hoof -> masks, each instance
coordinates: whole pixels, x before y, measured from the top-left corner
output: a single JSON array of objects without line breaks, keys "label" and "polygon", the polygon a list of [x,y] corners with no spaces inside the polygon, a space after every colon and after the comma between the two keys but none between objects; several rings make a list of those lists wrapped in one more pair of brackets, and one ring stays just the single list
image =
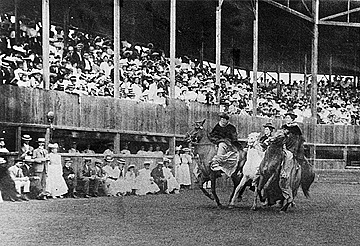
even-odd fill
[{"label": "hoof", "polygon": [[228,205],[228,208],[231,209],[235,208],[235,206],[233,205]]},{"label": "hoof", "polygon": [[280,210],[279,213],[281,214],[285,214],[287,212],[283,210]]},{"label": "hoof", "polygon": [[295,207],[296,206],[295,202],[291,202],[291,207]]},{"label": "hoof", "polygon": [[252,206],[251,209],[252,211],[256,211],[257,210],[256,206]]}]

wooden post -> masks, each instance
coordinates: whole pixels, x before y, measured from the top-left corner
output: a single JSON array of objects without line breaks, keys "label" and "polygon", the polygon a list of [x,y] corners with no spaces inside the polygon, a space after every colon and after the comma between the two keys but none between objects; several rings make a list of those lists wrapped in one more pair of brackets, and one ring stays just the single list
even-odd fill
[{"label": "wooden post", "polygon": [[50,68],[49,59],[50,51],[49,47],[50,27],[50,22],[49,1],[51,0],[42,0],[42,40],[43,66],[43,71],[44,89],[49,90],[50,88]]},{"label": "wooden post", "polygon": [[46,128],[45,139],[45,146],[47,149],[50,141],[51,135],[51,130],[50,126]]},{"label": "wooden post", "polygon": [[115,154],[119,154],[121,150],[120,149],[120,144],[121,140],[120,133],[116,133],[115,137],[114,138],[114,152]]},{"label": "wooden post", "polygon": [[281,94],[282,87],[280,77],[280,67],[278,67],[277,76],[277,96],[279,97]]},{"label": "wooden post", "polygon": [[289,79],[288,80],[290,86],[291,84],[291,79],[292,75],[290,71],[289,75]]},{"label": "wooden post", "polygon": [[304,82],[303,91],[303,95],[306,95],[307,87],[307,54],[305,54],[304,61]]},{"label": "wooden post", "polygon": [[329,81],[332,82],[332,66],[333,60],[332,62],[333,58],[332,60],[332,54],[330,54],[329,65]]},{"label": "wooden post", "polygon": [[120,27],[121,23],[120,12],[120,0],[114,0],[114,98],[119,98],[120,94],[119,92],[120,82],[120,44],[121,40],[120,35]]},{"label": "wooden post", "polygon": [[[216,12],[216,85],[220,86],[220,75],[221,55],[221,11],[223,0],[219,0],[218,7],[217,5]],[[218,102],[220,102],[219,94],[219,90],[218,89],[217,98]]]},{"label": "wooden post", "polygon": [[19,125],[16,129],[16,137],[17,135],[16,142],[16,146],[15,146],[17,151],[20,150],[21,146],[21,137],[22,127],[20,126]]},{"label": "wooden post", "polygon": [[169,141],[169,154],[173,156],[174,155],[175,155],[176,139],[175,135],[174,137],[171,137]]},{"label": "wooden post", "polygon": [[18,8],[19,6],[19,0],[15,0],[14,5],[15,24],[15,44],[17,45],[19,41],[20,35],[19,18]]},{"label": "wooden post", "polygon": [[258,61],[258,0],[255,0],[255,6],[254,11],[255,11],[254,15],[255,17],[253,25],[253,99],[252,97],[253,105],[253,116],[256,116],[257,114],[257,81]]},{"label": "wooden post", "polygon": [[176,0],[171,0],[170,7],[170,92],[170,98],[175,98],[175,66],[176,46]]},{"label": "wooden post", "polygon": [[318,63],[318,39],[319,31],[318,33],[319,13],[319,0],[314,0],[312,1],[313,7],[314,25],[313,29],[312,50],[312,74],[311,101],[311,107],[312,117],[316,118],[317,114],[317,109],[316,111],[317,103],[317,83]]}]

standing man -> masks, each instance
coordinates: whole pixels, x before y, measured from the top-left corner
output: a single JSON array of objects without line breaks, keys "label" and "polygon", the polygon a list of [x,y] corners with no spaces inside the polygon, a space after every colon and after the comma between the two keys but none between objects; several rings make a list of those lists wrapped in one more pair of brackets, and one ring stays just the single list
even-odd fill
[{"label": "standing man", "polygon": [[45,138],[38,138],[38,148],[33,151],[33,159],[34,161],[33,165],[34,169],[34,174],[40,178],[40,188],[38,198],[43,200],[47,200],[47,195],[45,190],[46,188],[46,181],[48,165],[49,157],[48,152],[45,148]]},{"label": "standing man", "polygon": [[23,142],[21,147],[19,153],[21,159],[25,159],[28,156],[32,156],[34,148],[29,144],[32,139],[30,135],[23,135],[21,139],[22,139],[22,143]]}]

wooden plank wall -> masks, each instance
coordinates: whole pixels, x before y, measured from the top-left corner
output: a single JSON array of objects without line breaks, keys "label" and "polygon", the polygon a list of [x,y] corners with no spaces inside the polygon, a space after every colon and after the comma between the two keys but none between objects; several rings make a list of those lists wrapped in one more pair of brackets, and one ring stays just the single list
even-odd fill
[{"label": "wooden plank wall", "polygon": [[[55,113],[54,126],[79,127],[91,129],[98,129],[123,130],[165,134],[184,134],[191,129],[192,125],[196,120],[207,119],[205,127],[210,130],[218,121],[219,106],[213,105],[206,105],[194,102],[188,103],[178,100],[169,100],[168,105],[164,107],[156,104],[106,97],[79,96],[58,91],[47,91],[39,89],[23,88],[3,84],[0,88],[0,122],[38,124],[42,125],[47,124],[46,114],[51,110]],[[306,141],[312,143],[353,144],[360,144],[360,126],[322,125],[316,125],[310,119],[301,125]],[[249,133],[256,131],[262,131],[262,125],[270,120],[266,118],[256,117],[231,116],[231,122],[237,126],[240,138],[246,138]],[[284,123],[280,120],[274,120],[272,124],[279,127]]]}]

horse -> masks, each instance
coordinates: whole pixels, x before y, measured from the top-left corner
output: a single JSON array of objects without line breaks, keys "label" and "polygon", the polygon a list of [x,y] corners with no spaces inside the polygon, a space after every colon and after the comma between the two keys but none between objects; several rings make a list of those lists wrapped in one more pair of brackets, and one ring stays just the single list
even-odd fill
[{"label": "horse", "polygon": [[[205,118],[200,124],[191,131],[187,133],[186,139],[194,148],[194,153],[198,158],[198,168],[199,172],[198,179],[198,183],[199,187],[204,194],[209,198],[215,201],[218,207],[223,207],[216,193],[216,178],[221,177],[222,171],[218,170],[214,170],[211,168],[211,164],[213,157],[217,154],[217,150],[216,145],[212,143],[208,137],[208,132],[204,128]],[[230,201],[234,194],[235,188],[240,182],[241,177],[238,174],[245,161],[246,155],[245,151],[240,148],[237,148],[238,156],[237,163],[234,171],[230,176],[234,185],[234,189],[230,198]],[[211,195],[207,190],[203,188],[203,184],[211,180]]]},{"label": "horse", "polygon": [[[267,201],[268,206],[274,205],[276,201],[279,201],[283,204],[280,210],[282,212],[286,212],[290,204],[293,204],[293,200],[296,196],[301,182],[301,167],[297,161],[288,150],[285,154],[283,144],[286,137],[284,130],[279,130],[275,132],[274,137],[270,137],[270,144],[265,153],[265,155],[260,165],[260,178],[257,186],[258,196],[263,192],[263,195],[259,197],[262,202]],[[288,179],[281,179],[281,169],[286,160],[288,164],[286,167],[290,170]],[[279,183],[284,181],[288,182],[289,190],[282,189]],[[256,208],[256,204],[254,204],[254,208]]]},{"label": "horse", "polygon": [[[242,178],[240,182],[236,188],[229,205],[229,209],[230,208],[234,207],[235,199],[238,192],[244,188],[246,184],[250,181],[254,182],[257,176],[258,170],[261,162],[264,157],[264,153],[262,148],[260,145],[259,139],[260,133],[256,132],[248,134],[248,148],[246,156],[246,161],[243,167],[242,174],[243,174]],[[253,203],[252,210],[256,210],[257,188],[255,184],[255,191]]]}]

